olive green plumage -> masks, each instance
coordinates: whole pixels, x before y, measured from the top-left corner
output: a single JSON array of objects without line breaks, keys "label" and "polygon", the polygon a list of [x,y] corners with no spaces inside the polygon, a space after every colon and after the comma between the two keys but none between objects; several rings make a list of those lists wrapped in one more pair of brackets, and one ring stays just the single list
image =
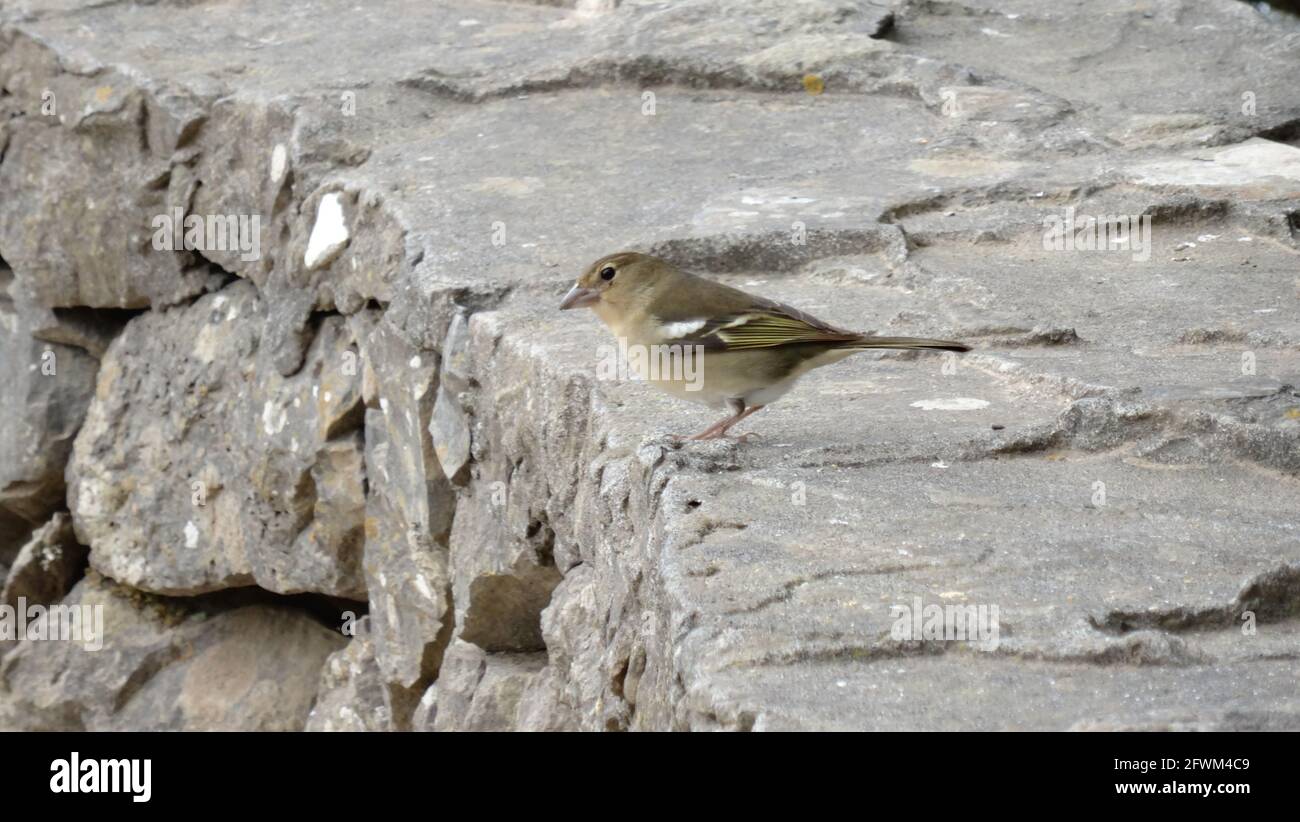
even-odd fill
[{"label": "olive green plumage", "polygon": [[890,337],[854,332],[832,326],[794,308],[680,270],[660,259],[633,252],[623,252],[600,258],[585,270],[561,304],[561,309],[590,307],[617,337],[624,338],[629,346],[688,346],[702,358],[702,386],[689,386],[680,379],[650,378],[651,383],[679,397],[731,409],[733,414],[694,438],[705,439],[723,436],[732,425],[788,391],[801,374],[866,349],[903,349],[963,352],[970,350],[964,343],[926,338]]}]

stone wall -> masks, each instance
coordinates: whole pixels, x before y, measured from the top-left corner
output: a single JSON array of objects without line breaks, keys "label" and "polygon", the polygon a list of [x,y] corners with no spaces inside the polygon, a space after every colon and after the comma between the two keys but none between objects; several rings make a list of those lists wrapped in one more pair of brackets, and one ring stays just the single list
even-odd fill
[{"label": "stone wall", "polygon": [[[680,0],[113,3],[25,0],[0,10],[0,603],[89,606],[103,617],[102,648],[30,638],[0,643],[0,728],[402,730],[1300,728],[1300,268],[1300,21],[1231,0],[1059,3],[1018,0]],[[976,349],[960,360],[902,354],[862,355],[811,375],[790,396],[749,421],[761,440],[677,445],[667,435],[701,429],[713,418],[637,384],[596,380],[597,350],[608,339],[593,317],[555,311],[561,294],[586,262],[633,247],[855,328],[968,340]],[[898,612],[918,606],[997,607],[999,634],[991,644],[897,634]],[[1089,216],[1150,224],[1146,253],[1047,244],[1044,227]],[[254,227],[244,247],[206,240],[193,250],[158,248],[157,219],[180,212]]]}]

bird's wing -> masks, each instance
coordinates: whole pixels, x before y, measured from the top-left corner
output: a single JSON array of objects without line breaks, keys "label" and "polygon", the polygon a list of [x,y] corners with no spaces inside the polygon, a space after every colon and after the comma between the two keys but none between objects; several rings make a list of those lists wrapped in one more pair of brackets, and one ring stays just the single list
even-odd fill
[{"label": "bird's wing", "polygon": [[803,312],[788,306],[759,298],[749,297],[749,307],[704,319],[687,319],[663,323],[662,327],[669,344],[702,345],[708,350],[741,350],[776,347],[804,343],[835,343],[852,342],[861,339],[861,335],[831,326]]}]

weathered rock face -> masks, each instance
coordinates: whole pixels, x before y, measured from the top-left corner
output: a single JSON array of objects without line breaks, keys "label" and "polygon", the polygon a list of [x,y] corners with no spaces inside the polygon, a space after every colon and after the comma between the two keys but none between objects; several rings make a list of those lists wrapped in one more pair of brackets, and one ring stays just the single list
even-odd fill
[{"label": "weathered rock face", "polygon": [[301,370],[291,378],[280,377],[260,339],[266,307],[252,283],[239,281],[184,308],[152,312],[131,323],[106,354],[96,395],[69,466],[69,499],[81,540],[92,547],[91,563],[104,574],[144,590],[169,594],[189,594],[254,583],[280,593],[315,592],[361,600],[366,593],[361,568],[365,506],[360,357],[345,320],[328,316],[317,324]]},{"label": "weathered rock face", "polygon": [[488,654],[476,645],[457,640],[448,650],[442,666],[437,685],[430,689],[431,703],[416,729],[438,731],[475,731],[486,732],[516,730],[521,726],[521,700],[545,665],[545,654]]},{"label": "weathered rock face", "polygon": [[[1291,728],[1300,726],[1296,510],[1300,510],[1299,89],[1300,25],[1230,0],[1073,6],[1024,0],[500,3],[471,0],[367,6],[324,0],[307,20],[293,3],[169,7],[166,25],[141,25],[135,3],[28,3],[0,29],[0,254],[11,299],[0,307],[0,574],[12,566],[5,594],[103,604],[110,629],[102,652],[37,639],[12,644],[0,666],[0,719],[26,727],[220,727],[384,730]],[[673,443],[713,420],[641,385],[595,378],[608,337],[592,317],[554,311],[572,276],[595,256],[631,246],[851,327],[968,340],[976,349],[962,358],[867,354],[815,373],[752,421],[758,442]],[[153,220],[178,208],[194,215],[259,219],[243,246],[156,249]],[[987,635],[955,637],[926,627],[931,613],[969,615]],[[93,571],[66,595],[86,550]],[[1110,227],[1130,228],[1126,247],[1108,245]],[[57,380],[39,370],[48,349],[58,360]]]},{"label": "weathered rock face", "polygon": [[420,693],[391,684],[377,663],[369,619],[364,618],[356,623],[356,635],[346,646],[331,656],[325,664],[316,701],[305,729],[311,731],[375,731],[408,730]]},{"label": "weathered rock face", "polygon": [[74,346],[35,339],[31,314],[7,295],[16,289],[9,273],[0,263],[0,387],[0,502],[0,562],[11,559],[32,528],[40,525],[62,504],[65,491],[63,469],[93,393],[98,364],[94,357]]},{"label": "weathered rock face", "polygon": [[[0,217],[0,246],[21,280],[44,306],[133,308],[174,303],[200,292],[206,279],[205,267],[188,265],[187,256],[153,251],[150,221],[154,214],[168,213],[168,177],[177,142],[194,124],[174,121],[175,109],[151,104],[150,96],[129,79],[111,71],[100,72],[92,84],[83,74],[61,72],[56,55],[28,40],[10,41],[2,57],[7,93],[24,103],[31,115],[9,123],[6,162],[0,166],[0,186],[6,191],[6,207]],[[202,114],[195,100],[180,107],[194,118]]]},{"label": "weathered rock face", "polygon": [[34,604],[49,605],[61,601],[82,574],[86,560],[86,548],[76,542],[70,517],[65,513],[58,513],[45,525],[36,530],[14,559],[0,587],[0,604],[17,607],[21,601]]},{"label": "weathered rock face", "polygon": [[28,639],[0,661],[0,728],[32,730],[303,730],[315,697],[321,665],[343,642],[343,638],[297,611],[262,605],[230,606],[211,601],[187,603],[143,595],[94,574],[80,582],[63,604],[97,611],[102,617],[102,643]]},{"label": "weathered rock face", "polygon": [[425,687],[437,674],[440,658],[451,635],[452,617],[447,545],[455,503],[454,495],[434,452],[434,444],[427,431],[438,389],[437,356],[406,341],[396,329],[380,321],[370,330],[363,349],[372,390],[367,394],[366,427],[366,464],[371,483],[366,505],[365,575],[371,601],[376,661],[388,679],[403,688]]},{"label": "weathered rock face", "polygon": [[522,651],[545,649],[541,628],[541,615],[562,577],[554,562],[554,536],[543,515],[530,520],[527,505],[510,506],[504,480],[496,484],[497,497],[492,498],[493,483],[477,478],[475,494],[466,495],[456,512],[456,526],[452,533],[454,597],[459,609],[458,636],[487,651]]}]

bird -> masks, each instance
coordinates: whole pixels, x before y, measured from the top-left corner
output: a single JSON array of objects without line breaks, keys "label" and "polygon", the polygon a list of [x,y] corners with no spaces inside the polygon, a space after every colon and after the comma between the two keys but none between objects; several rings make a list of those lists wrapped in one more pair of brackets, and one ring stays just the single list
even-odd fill
[{"label": "bird", "polygon": [[[971,349],[965,343],[927,338],[881,336],[838,328],[797,309],[688,272],[652,255],[624,250],[601,257],[586,268],[560,302],[559,310],[590,308],[617,338],[626,342],[628,351],[669,351],[681,357],[697,357],[698,380],[687,379],[691,368],[644,369],[663,360],[654,355],[638,358],[642,378],[671,395],[727,410],[728,416],[691,437],[672,435],[675,440],[731,439],[729,429],[786,394],[803,374],[861,351],[887,349],[965,352]],[[745,442],[750,435],[735,438]]]}]

